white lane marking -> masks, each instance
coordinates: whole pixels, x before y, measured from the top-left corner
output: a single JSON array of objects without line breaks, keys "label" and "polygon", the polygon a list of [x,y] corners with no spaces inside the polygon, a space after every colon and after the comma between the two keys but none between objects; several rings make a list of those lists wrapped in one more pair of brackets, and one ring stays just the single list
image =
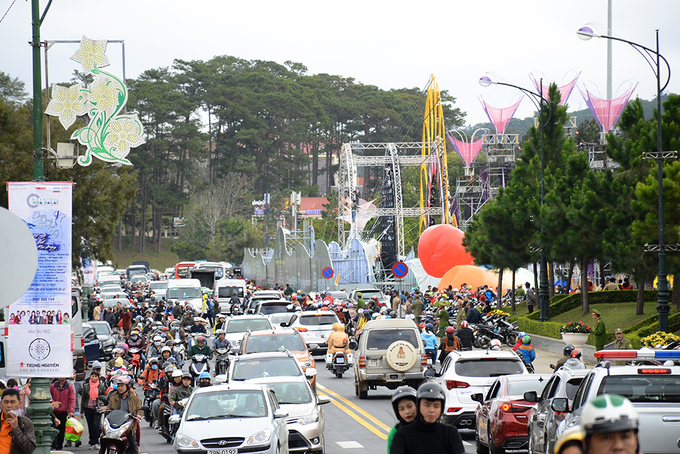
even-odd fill
[{"label": "white lane marking", "polygon": [[359,443],[355,441],[339,441],[335,443],[337,444],[344,449],[351,449],[364,448],[364,446]]}]

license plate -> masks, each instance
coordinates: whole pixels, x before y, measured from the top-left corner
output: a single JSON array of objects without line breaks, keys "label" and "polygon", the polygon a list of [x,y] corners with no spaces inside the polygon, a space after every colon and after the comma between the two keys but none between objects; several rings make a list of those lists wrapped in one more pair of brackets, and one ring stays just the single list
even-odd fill
[{"label": "license plate", "polygon": [[235,448],[225,448],[227,449],[208,450],[207,453],[210,454],[237,454],[239,449]]},{"label": "license plate", "polygon": [[344,364],[344,358],[338,358],[337,357],[336,362],[339,364]]},{"label": "license plate", "polygon": [[368,358],[367,365],[370,367],[381,367],[381,358]]},{"label": "license plate", "polygon": [[326,337],[325,336],[325,332],[323,331],[319,331],[315,332],[318,333],[316,334],[322,338]]}]

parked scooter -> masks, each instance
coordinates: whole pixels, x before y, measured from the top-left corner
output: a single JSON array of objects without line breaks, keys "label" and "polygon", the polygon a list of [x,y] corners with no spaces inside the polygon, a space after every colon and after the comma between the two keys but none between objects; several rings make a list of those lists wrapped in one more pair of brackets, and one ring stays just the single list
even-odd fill
[{"label": "parked scooter", "polygon": [[[137,436],[132,430],[134,425],[138,425],[139,418],[127,412],[119,410],[111,410],[104,418],[101,428],[101,432],[99,444],[100,444],[99,454],[124,454],[128,449],[129,442],[127,438]],[[140,429],[138,428],[138,434]]]}]

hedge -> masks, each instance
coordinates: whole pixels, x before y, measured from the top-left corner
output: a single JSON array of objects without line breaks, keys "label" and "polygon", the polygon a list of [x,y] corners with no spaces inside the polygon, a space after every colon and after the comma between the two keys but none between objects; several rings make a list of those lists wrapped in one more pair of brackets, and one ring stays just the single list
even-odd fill
[{"label": "hedge", "polygon": [[[589,304],[617,304],[637,301],[637,290],[620,290],[618,291],[600,291],[588,292],[589,298]],[[551,316],[555,316],[576,308],[582,306],[581,293],[575,293],[567,295],[555,295],[551,300],[549,312]],[[650,302],[656,301],[657,295],[657,290],[644,290],[644,302]],[[535,311],[525,316],[533,320],[538,320],[540,316],[540,311]]]}]

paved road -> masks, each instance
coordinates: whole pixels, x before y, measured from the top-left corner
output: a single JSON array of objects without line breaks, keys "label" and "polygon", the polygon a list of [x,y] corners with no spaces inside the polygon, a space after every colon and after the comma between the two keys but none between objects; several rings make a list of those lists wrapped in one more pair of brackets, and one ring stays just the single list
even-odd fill
[{"label": "paved road", "polygon": [[[339,379],[326,370],[323,357],[317,357],[318,377],[318,392],[331,398],[332,402],[324,407],[326,418],[326,449],[328,454],[366,454],[384,453],[387,435],[390,429],[396,422],[390,401],[391,391],[386,388],[370,391],[368,399],[360,400],[354,393],[353,382],[354,378],[352,370],[348,371]],[[173,448],[156,431],[148,427],[148,423],[143,422],[140,454],[169,454]],[[537,358],[535,365],[538,373],[552,373],[549,365],[558,359],[559,355],[547,351],[537,350]],[[461,433],[467,453],[475,452],[474,431],[464,429]],[[84,444],[79,448],[69,448],[72,452],[83,454],[87,451],[86,434],[83,438]]]}]

